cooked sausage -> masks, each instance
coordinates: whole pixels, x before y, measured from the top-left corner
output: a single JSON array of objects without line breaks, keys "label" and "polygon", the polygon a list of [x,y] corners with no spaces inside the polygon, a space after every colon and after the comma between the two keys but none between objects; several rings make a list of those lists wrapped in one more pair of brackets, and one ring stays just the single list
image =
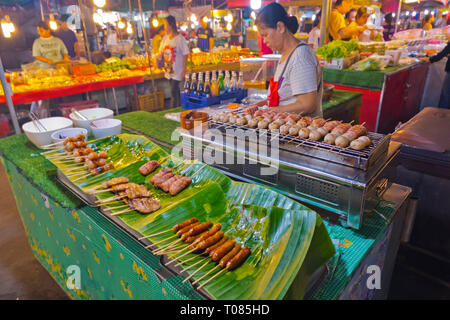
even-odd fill
[{"label": "cooked sausage", "polygon": [[181,178],[183,177],[179,175],[176,175],[165,181],[159,185],[160,189],[164,191],[165,192],[169,192],[169,188],[172,183]]},{"label": "cooked sausage", "polygon": [[226,254],[220,261],[219,263],[220,267],[224,268],[231,259],[239,252],[241,248],[241,244],[236,244],[231,251]]},{"label": "cooked sausage", "polygon": [[106,160],[104,158],[100,158],[96,160],[95,159],[94,164],[97,166],[101,167],[105,165],[106,165]]},{"label": "cooked sausage", "polygon": [[288,134],[290,129],[291,125],[287,124],[282,125],[279,129],[280,131],[280,134],[284,135]]},{"label": "cooked sausage", "polygon": [[298,136],[299,130],[302,128],[298,125],[293,125],[289,130],[289,134],[292,135],[296,136],[297,134]]},{"label": "cooked sausage", "polygon": [[320,133],[319,133],[317,129],[314,129],[310,131],[309,138],[310,140],[317,141],[321,139],[322,137]]},{"label": "cooked sausage", "polygon": [[267,120],[265,119],[258,122],[258,129],[267,129],[268,125],[269,127],[270,122]]},{"label": "cooked sausage", "polygon": [[299,131],[298,135],[300,136],[298,137],[304,138],[305,138],[305,139],[309,137],[310,131],[308,128],[301,128]]},{"label": "cooked sausage", "polygon": [[198,222],[198,218],[194,217],[187,220],[174,226],[173,229],[175,231],[177,231],[190,225],[196,222]]},{"label": "cooked sausage", "polygon": [[200,224],[200,222],[198,222],[198,219],[197,221],[191,224],[187,225],[184,227],[178,230],[176,234],[179,236],[183,236],[181,235],[187,232],[193,227]]},{"label": "cooked sausage", "polygon": [[350,142],[350,140],[342,135],[338,137],[337,137],[335,141],[335,145],[339,147],[343,147],[344,148],[348,146]]},{"label": "cooked sausage", "polygon": [[98,159],[98,154],[94,152],[90,153],[87,157],[88,160],[94,160]]},{"label": "cooked sausage", "polygon": [[158,179],[157,178],[154,184],[155,189],[156,188],[160,188],[161,184],[162,184],[166,181],[175,176],[175,174],[171,172],[169,172],[163,175]]},{"label": "cooked sausage", "polygon": [[212,227],[213,224],[210,222],[205,222],[203,223],[199,223],[201,224],[192,227],[186,234],[187,234],[190,236],[192,236],[197,235],[207,230]]},{"label": "cooked sausage", "polygon": [[189,177],[181,177],[171,184],[169,188],[169,193],[173,196],[174,196],[180,192],[189,185],[192,181],[193,180]]},{"label": "cooked sausage", "polygon": [[234,239],[230,239],[223,244],[210,253],[210,255],[213,261],[218,261],[223,258],[226,254],[232,250],[236,242]]},{"label": "cooked sausage", "polygon": [[336,139],[338,136],[332,133],[330,133],[326,135],[324,139],[324,142],[330,144],[334,144]]},{"label": "cooked sausage", "polygon": [[323,126],[324,124],[325,126],[326,120],[322,118],[316,118],[318,119],[314,119],[311,123],[311,126],[317,128],[319,128]]},{"label": "cooked sausage", "polygon": [[221,227],[221,224],[215,224],[212,228],[200,234],[200,236],[196,242],[194,244],[203,240],[214,234],[219,231],[220,231]]},{"label": "cooked sausage", "polygon": [[327,128],[321,127],[317,129],[317,131],[321,136],[321,138],[325,136],[329,133],[329,130],[325,129]]},{"label": "cooked sausage", "polygon": [[270,123],[268,127],[270,131],[275,131],[279,129],[279,124],[275,122],[271,122],[273,123]]},{"label": "cooked sausage", "polygon": [[213,245],[219,241],[221,240],[224,235],[224,232],[222,231],[218,231],[213,235],[203,240],[197,244],[196,248],[199,249],[205,249]]},{"label": "cooked sausage", "polygon": [[156,184],[154,183],[165,174],[172,171],[168,168],[164,168],[153,176],[150,181],[152,184]]},{"label": "cooked sausage", "polygon": [[244,126],[243,125],[247,124],[247,119],[244,117],[240,117],[236,120],[236,124],[240,126]]},{"label": "cooked sausage", "polygon": [[227,266],[225,267],[229,270],[232,270],[236,268],[244,262],[250,254],[251,253],[251,249],[248,247],[244,247],[230,260],[227,262]]},{"label": "cooked sausage", "polygon": [[366,136],[362,136],[357,139],[352,141],[351,140],[350,147],[351,148],[355,150],[361,150],[370,145],[371,143],[371,139]]},{"label": "cooked sausage", "polygon": [[152,172],[157,168],[161,165],[160,164],[158,161],[154,160],[150,161],[141,166],[138,170],[142,175],[146,176]]},{"label": "cooked sausage", "polygon": [[104,158],[105,160],[108,156],[107,152],[105,151],[100,151],[98,154],[99,158]]},{"label": "cooked sausage", "polygon": [[[228,236],[227,235],[223,235],[225,236],[219,241],[215,244],[207,248],[206,249],[204,253],[207,254],[211,253],[214,250],[220,246],[228,240]],[[194,244],[196,244],[195,242],[193,245],[195,248]]]}]

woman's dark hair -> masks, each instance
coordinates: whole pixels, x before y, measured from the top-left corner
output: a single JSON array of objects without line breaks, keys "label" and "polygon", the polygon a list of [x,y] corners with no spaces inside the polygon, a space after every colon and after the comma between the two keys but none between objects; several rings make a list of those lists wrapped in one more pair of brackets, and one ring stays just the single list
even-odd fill
[{"label": "woman's dark hair", "polygon": [[337,0],[334,4],[334,6],[340,6],[342,4],[343,0]]},{"label": "woman's dark hair", "polygon": [[389,25],[391,25],[393,21],[393,18],[392,13],[387,13],[389,14],[386,14],[384,18],[386,23]]},{"label": "woman's dark hair", "polygon": [[317,13],[316,14],[316,18],[313,23],[313,28],[318,26],[320,24],[321,18],[321,10]]},{"label": "woman's dark hair", "polygon": [[257,15],[256,21],[256,25],[263,25],[269,28],[276,29],[277,27],[277,23],[281,21],[285,24],[286,28],[293,34],[294,34],[298,31],[299,25],[297,18],[294,16],[289,16],[283,6],[277,3],[270,3],[259,11]]},{"label": "woman's dark hair", "polygon": [[178,28],[177,30],[177,25],[175,17],[171,15],[170,15],[165,18],[167,22],[171,29],[175,32],[177,32]]},{"label": "woman's dark hair", "polygon": [[431,15],[429,14],[427,15],[425,15],[423,19],[421,24],[423,29],[423,27],[424,27],[427,22],[429,22],[430,18],[431,20]]},{"label": "woman's dark hair", "polygon": [[37,25],[40,28],[45,30],[49,30],[50,29],[49,24],[47,21],[39,21]]},{"label": "woman's dark hair", "polygon": [[357,13],[356,18],[362,17],[365,14],[369,14],[368,8],[366,6],[362,6],[358,9]]},{"label": "woman's dark hair", "polygon": [[351,8],[345,15],[345,19],[348,19],[350,17],[350,13],[357,11],[355,8]]}]

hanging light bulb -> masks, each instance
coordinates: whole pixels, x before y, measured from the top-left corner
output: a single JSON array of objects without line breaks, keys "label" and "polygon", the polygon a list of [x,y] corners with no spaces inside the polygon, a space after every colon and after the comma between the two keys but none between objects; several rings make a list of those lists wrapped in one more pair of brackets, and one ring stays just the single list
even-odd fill
[{"label": "hanging light bulb", "polygon": [[195,14],[192,14],[191,17],[191,21],[193,22],[197,21],[197,18]]},{"label": "hanging light bulb", "polygon": [[156,18],[155,17],[152,21],[152,23],[153,27],[157,28],[159,25],[158,19]]},{"label": "hanging light bulb", "polygon": [[250,0],[250,5],[251,9],[256,10],[260,9],[261,7],[262,1],[260,0]]},{"label": "hanging light bulb", "polygon": [[127,25],[126,31],[128,34],[132,34],[133,33],[133,29],[131,24],[128,22]]},{"label": "hanging light bulb", "polygon": [[253,29],[256,33],[258,31],[258,27],[255,25],[253,25]]},{"label": "hanging light bulb", "polygon": [[117,25],[119,29],[124,29],[126,26],[124,22],[120,20]]},{"label": "hanging light bulb", "polygon": [[52,14],[50,14],[49,26],[52,31],[56,31],[58,28],[58,26],[54,18],[54,15]]},{"label": "hanging light bulb", "polygon": [[256,15],[255,11],[252,11],[250,17],[251,15],[251,18],[255,20],[256,19]]},{"label": "hanging light bulb", "polygon": [[418,12],[414,11],[412,13],[412,17],[415,17],[417,13]]},{"label": "hanging light bulb", "polygon": [[231,31],[232,27],[231,23],[228,23],[226,27],[227,31]]},{"label": "hanging light bulb", "polygon": [[427,8],[424,12],[425,15],[428,15],[429,14],[429,10]]},{"label": "hanging light bulb", "polygon": [[315,21],[316,20],[316,16],[317,15],[313,14],[311,19],[313,20],[311,21]]},{"label": "hanging light bulb", "polygon": [[231,13],[229,13],[225,18],[226,21],[230,23],[233,21],[233,17]]},{"label": "hanging light bulb", "polygon": [[94,5],[100,8],[104,7],[106,3],[106,0],[94,0],[93,3],[94,1]]},{"label": "hanging light bulb", "polygon": [[13,32],[15,32],[15,27],[13,23],[11,21],[9,16],[7,15],[5,15],[4,19],[1,20],[1,27],[3,34],[5,38],[11,38]]},{"label": "hanging light bulb", "polygon": [[204,16],[206,17],[203,17],[203,21],[204,23],[208,23],[209,21],[208,17]]}]

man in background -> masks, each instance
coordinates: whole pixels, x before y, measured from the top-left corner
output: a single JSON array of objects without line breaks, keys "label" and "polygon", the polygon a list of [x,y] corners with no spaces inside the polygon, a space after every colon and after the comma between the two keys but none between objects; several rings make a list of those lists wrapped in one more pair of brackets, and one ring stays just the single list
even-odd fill
[{"label": "man in background", "polygon": [[201,20],[201,26],[197,31],[197,46],[201,51],[205,52],[209,52],[212,50],[214,42],[214,38],[213,31],[208,25],[209,20],[205,15]]},{"label": "man in background", "polygon": [[[68,52],[66,47],[61,39],[52,36],[48,22],[40,21],[37,26],[37,30],[40,37],[35,40],[32,47],[32,53],[38,63],[40,68],[43,69],[55,68],[55,64],[58,62],[63,61],[69,62]],[[38,115],[39,118],[43,118],[48,117],[49,113],[48,111],[49,101],[45,100],[32,103],[30,111]]]},{"label": "man in background", "polygon": [[57,31],[53,32],[54,36],[55,36],[61,39],[66,47],[70,58],[79,60],[80,56],[80,50],[78,40],[75,33],[71,30],[69,28],[67,23],[68,15],[64,15],[58,22],[59,27]]}]

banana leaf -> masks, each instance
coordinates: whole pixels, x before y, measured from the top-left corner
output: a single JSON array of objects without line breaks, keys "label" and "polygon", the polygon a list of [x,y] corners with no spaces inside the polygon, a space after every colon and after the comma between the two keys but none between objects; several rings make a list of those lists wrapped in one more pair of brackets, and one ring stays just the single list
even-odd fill
[{"label": "banana leaf", "polygon": [[[313,272],[335,254],[334,247],[320,217],[312,210],[266,187],[234,181],[213,168],[197,161],[188,161],[170,156],[158,146],[144,137],[126,134],[91,141],[88,145],[96,151],[104,150],[108,152],[109,160],[114,161],[115,169],[93,177],[86,177],[75,184],[82,189],[92,188],[113,177],[126,176],[134,183],[143,183],[161,203],[161,209],[151,214],[145,215],[132,211],[118,216],[126,225],[144,235],[149,235],[170,229],[176,224],[196,216],[202,222],[220,223],[225,234],[242,244],[251,248],[252,252],[244,264],[232,271],[225,271],[203,287],[210,297],[217,299],[303,299],[307,282]],[[191,185],[174,197],[154,188],[150,182],[151,177],[164,167],[172,168],[179,174],[192,177]],[[186,272],[191,275],[204,263],[198,263],[205,258],[193,253],[182,256],[179,260],[184,268],[197,264]],[[146,178],[137,171],[139,167],[148,160],[157,160],[162,163],[161,167]],[[215,267],[215,263],[211,262],[192,276],[195,281]],[[153,244],[174,235],[170,232],[150,238]],[[97,195],[101,199],[112,197],[114,193],[107,192]],[[199,282],[201,284],[217,273],[217,269]],[[174,240],[161,243],[158,247],[162,247]]]}]

